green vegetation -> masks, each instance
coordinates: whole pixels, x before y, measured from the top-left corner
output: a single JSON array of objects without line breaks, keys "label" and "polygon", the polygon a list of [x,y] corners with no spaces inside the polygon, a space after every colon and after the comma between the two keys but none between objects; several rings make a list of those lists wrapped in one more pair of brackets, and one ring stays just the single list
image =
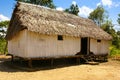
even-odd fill
[{"label": "green vegetation", "polygon": [[78,16],[79,10],[78,5],[77,4],[73,4],[69,7],[71,8],[65,9],[65,12],[67,12]]},{"label": "green vegetation", "polygon": [[55,8],[57,7],[53,4],[53,0],[15,0],[18,1],[29,3],[35,4],[47,7],[51,8]]},{"label": "green vegetation", "polygon": [[3,54],[4,52],[5,47],[6,43],[6,40],[4,39],[0,39],[0,54]]},{"label": "green vegetation", "polygon": [[116,48],[116,46],[112,45],[110,48],[110,56],[114,57],[115,56],[120,56],[120,49]]},{"label": "green vegetation", "polygon": [[103,23],[107,17],[105,9],[101,6],[99,6],[92,12],[91,12],[88,18],[93,20],[98,26],[102,26],[100,25]]},{"label": "green vegetation", "polygon": [[117,21],[120,26],[120,14],[118,14],[118,20]]},{"label": "green vegetation", "polygon": [[0,23],[0,54],[3,54],[6,46],[6,40],[4,39],[7,31],[6,30],[7,26],[8,28],[9,22],[10,21],[3,21],[1,22]]}]

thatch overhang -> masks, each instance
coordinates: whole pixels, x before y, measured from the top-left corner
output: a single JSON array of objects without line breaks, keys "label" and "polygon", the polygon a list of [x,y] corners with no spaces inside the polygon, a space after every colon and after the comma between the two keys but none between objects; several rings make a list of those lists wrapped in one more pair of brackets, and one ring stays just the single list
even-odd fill
[{"label": "thatch overhang", "polygon": [[47,8],[40,6],[26,3],[18,2],[13,12],[13,13],[8,29],[6,37],[7,40],[10,40],[17,34],[22,30],[27,29],[29,31],[35,32],[40,34],[51,35],[63,35],[67,36],[82,37],[88,37],[96,39],[110,40],[112,39],[111,35],[110,35],[104,31],[93,22],[92,20],[83,18],[81,17],[66,13],[66,12],[59,11],[52,9]]}]

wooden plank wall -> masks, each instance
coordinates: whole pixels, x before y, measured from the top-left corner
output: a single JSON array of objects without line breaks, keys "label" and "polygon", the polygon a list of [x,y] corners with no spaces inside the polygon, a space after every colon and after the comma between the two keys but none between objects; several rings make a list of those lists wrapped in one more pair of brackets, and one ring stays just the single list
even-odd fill
[{"label": "wooden plank wall", "polygon": [[80,51],[81,47],[80,49],[80,38],[72,37],[63,36],[63,40],[61,41],[57,39],[57,35],[51,35],[53,36],[45,35],[39,35],[38,33],[30,32],[29,30],[27,38],[28,47],[27,45],[28,49],[27,47],[28,51],[27,49],[28,53],[27,51],[27,57],[47,57],[62,56],[75,55],[76,53]]}]

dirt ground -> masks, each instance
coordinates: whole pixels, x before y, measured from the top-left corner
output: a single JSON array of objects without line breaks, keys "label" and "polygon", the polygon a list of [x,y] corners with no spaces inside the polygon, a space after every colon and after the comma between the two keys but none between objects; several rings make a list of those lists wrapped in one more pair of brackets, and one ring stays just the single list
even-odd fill
[{"label": "dirt ground", "polygon": [[30,72],[29,69],[31,68],[27,68],[23,66],[21,65],[23,64],[18,63],[19,65],[19,67],[16,67],[15,64],[17,63],[11,63],[8,58],[10,57],[0,56],[0,80],[120,80],[120,61],[111,60],[111,58],[108,62],[102,63],[101,63],[98,65],[91,65],[85,64],[75,65],[65,66],[57,67],[55,66],[51,68],[50,67],[45,69],[40,69],[34,70],[34,69],[33,67]]}]

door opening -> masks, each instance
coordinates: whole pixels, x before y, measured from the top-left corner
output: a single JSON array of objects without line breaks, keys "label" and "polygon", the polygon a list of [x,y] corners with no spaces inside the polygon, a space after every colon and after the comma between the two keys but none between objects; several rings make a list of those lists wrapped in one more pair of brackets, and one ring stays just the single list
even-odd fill
[{"label": "door opening", "polygon": [[88,46],[89,42],[89,39],[87,38],[81,38],[81,52],[80,53],[84,54],[82,55],[87,55],[89,52],[89,44]]}]

